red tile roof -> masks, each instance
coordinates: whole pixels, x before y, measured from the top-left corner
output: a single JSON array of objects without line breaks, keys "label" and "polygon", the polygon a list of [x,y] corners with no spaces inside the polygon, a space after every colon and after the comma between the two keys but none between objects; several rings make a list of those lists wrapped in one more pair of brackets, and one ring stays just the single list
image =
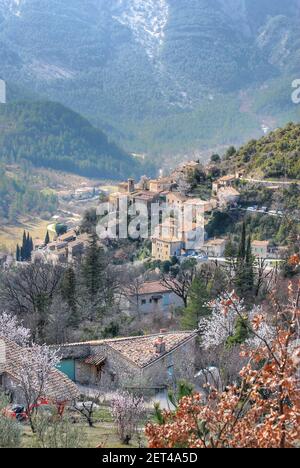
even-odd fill
[{"label": "red tile roof", "polygon": [[[121,338],[77,343],[62,345],[61,347],[64,352],[68,347],[70,348],[82,346],[90,346],[90,359],[93,353],[93,348],[101,346],[110,348],[117,352],[140,369],[146,367],[152,364],[157,360],[173,351],[179,347],[197,336],[197,332],[188,332],[174,332],[144,336]],[[156,346],[157,340],[162,337],[165,344],[165,352],[162,354],[158,354]]]},{"label": "red tile roof", "polygon": [[[157,293],[161,294],[166,293],[170,293],[171,291],[168,287],[163,285],[158,281],[154,281],[152,282],[145,282],[139,289],[139,295],[157,294]],[[137,295],[134,293],[130,294],[130,292],[129,291],[129,295]]]},{"label": "red tile roof", "polygon": [[[0,372],[8,375],[16,382],[20,381],[20,377],[22,372],[22,360],[27,353],[30,353],[30,349],[25,349],[10,341],[0,336],[0,342],[2,345],[1,349]],[[57,402],[62,402],[71,401],[79,397],[79,392],[76,385],[62,373],[56,369],[51,370],[51,377],[47,386],[44,397]]]}]

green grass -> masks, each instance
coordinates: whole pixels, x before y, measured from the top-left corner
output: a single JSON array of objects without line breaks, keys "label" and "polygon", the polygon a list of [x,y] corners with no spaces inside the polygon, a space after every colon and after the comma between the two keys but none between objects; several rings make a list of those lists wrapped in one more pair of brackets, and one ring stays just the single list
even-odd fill
[{"label": "green grass", "polygon": [[17,244],[22,242],[22,238],[24,230],[29,232],[33,239],[39,238],[43,240],[45,237],[46,233],[49,223],[49,221],[34,217],[29,218],[20,217],[16,225],[8,225],[0,227],[0,251],[2,247],[3,248],[8,250],[14,252]]},{"label": "green grass", "polygon": [[[76,425],[86,437],[88,448],[95,448],[99,446],[106,448],[139,448],[139,442],[138,437],[134,438],[129,446],[124,445],[120,441],[108,407],[106,406],[102,406],[94,413],[94,419],[96,422],[93,428],[90,428],[85,420],[77,413],[72,413],[72,417],[76,419]],[[32,448],[36,447],[36,443],[35,436],[28,425],[23,425],[22,448]],[[140,429],[140,434],[142,445],[146,447],[146,440],[143,432],[143,428],[147,421],[146,420]]]}]

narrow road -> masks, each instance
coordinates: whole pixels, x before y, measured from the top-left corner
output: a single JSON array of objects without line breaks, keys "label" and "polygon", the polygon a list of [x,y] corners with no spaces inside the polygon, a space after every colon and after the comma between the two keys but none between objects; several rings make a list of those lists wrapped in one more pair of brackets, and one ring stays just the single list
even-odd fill
[{"label": "narrow road", "polygon": [[288,181],[276,180],[273,181],[261,179],[243,178],[240,179],[240,180],[245,182],[254,183],[265,185],[277,185],[288,186],[293,185],[295,184],[300,185],[300,181],[298,180],[292,180]]}]

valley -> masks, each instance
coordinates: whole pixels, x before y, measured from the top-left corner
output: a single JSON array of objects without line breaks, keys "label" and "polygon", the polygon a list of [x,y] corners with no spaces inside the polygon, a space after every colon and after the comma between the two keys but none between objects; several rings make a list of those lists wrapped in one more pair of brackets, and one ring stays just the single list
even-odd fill
[{"label": "valley", "polygon": [[[0,47],[1,75],[13,88],[18,83],[18,90],[11,95],[11,99],[20,99],[20,88],[39,99],[58,101],[84,116],[118,145],[130,153],[145,153],[153,160],[159,161],[162,154],[167,161],[198,151],[204,151],[232,144],[239,145],[251,138],[259,138],[267,131],[300,119],[299,108],[291,100],[292,82],[299,77],[299,27],[300,4],[298,0],[290,0],[287,6],[283,0],[233,0],[225,2],[221,0],[113,0],[86,0],[83,7],[81,0],[72,0],[67,3],[30,0],[17,2],[8,0],[0,2]],[[250,96],[251,110],[240,99],[241,93]]]},{"label": "valley", "polygon": [[[41,217],[30,213],[18,215],[12,219],[8,220],[0,217],[0,251],[14,253],[17,244],[21,241],[24,230],[29,233],[33,239],[44,239],[48,229],[51,239],[55,234],[55,225],[58,223],[66,224],[69,228],[77,227],[80,223],[84,212],[97,204],[99,199],[99,195],[94,197],[88,192],[95,186],[101,193],[108,194],[116,189],[115,181],[91,179],[48,169],[34,169],[32,174],[36,182],[36,186],[37,190],[45,190],[52,191],[57,198],[57,204],[52,213]],[[83,192],[87,189],[87,196],[84,195],[81,200],[75,200],[75,192],[81,188]],[[8,168],[15,174],[20,173],[20,168],[16,166]],[[47,187],[43,186],[46,182]]]}]

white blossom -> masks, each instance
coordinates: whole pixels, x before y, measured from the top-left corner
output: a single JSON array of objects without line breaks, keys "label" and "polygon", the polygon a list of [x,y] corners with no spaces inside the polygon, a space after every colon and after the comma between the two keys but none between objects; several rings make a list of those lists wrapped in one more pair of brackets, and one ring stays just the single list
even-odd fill
[{"label": "white blossom", "polygon": [[30,340],[31,335],[30,330],[26,328],[20,324],[16,317],[9,313],[3,312],[0,316],[0,337],[6,338],[10,341],[14,342],[20,346],[24,347],[28,345]]},{"label": "white blossom", "polygon": [[39,399],[45,397],[47,393],[47,387],[51,379],[51,374],[53,370],[59,363],[60,359],[58,351],[50,348],[46,345],[33,344],[27,351],[21,359],[18,378],[19,382],[19,386],[26,400],[27,408],[38,402]]},{"label": "white blossom", "polygon": [[[266,315],[261,307],[254,306],[249,312],[245,306],[244,301],[238,298],[234,292],[222,295],[217,300],[210,304],[212,308],[212,313],[210,317],[201,319],[199,327],[202,332],[203,346],[207,349],[224,344],[229,337],[234,335],[236,323],[239,317],[243,317],[249,321],[249,332],[253,331],[252,336],[244,343],[251,348],[256,348],[262,345],[264,340],[270,343],[274,339],[276,332],[275,328],[268,322]],[[253,320],[258,316],[262,319],[258,321],[258,325],[255,329],[252,325]]]},{"label": "white blossom", "polygon": [[213,306],[211,317],[201,319],[199,324],[199,328],[203,331],[202,337],[203,343],[204,348],[207,349],[218,346],[226,341],[228,337],[234,335],[235,326],[238,315],[236,309],[232,306],[228,306],[226,312],[224,309],[224,305],[223,303],[224,297],[221,297],[211,305]]},{"label": "white blossom", "polygon": [[139,423],[145,414],[145,406],[144,401],[142,397],[131,394],[128,392],[118,392],[113,396],[111,404],[111,413],[114,421],[117,427],[119,437],[122,442],[128,443],[137,432]]}]

